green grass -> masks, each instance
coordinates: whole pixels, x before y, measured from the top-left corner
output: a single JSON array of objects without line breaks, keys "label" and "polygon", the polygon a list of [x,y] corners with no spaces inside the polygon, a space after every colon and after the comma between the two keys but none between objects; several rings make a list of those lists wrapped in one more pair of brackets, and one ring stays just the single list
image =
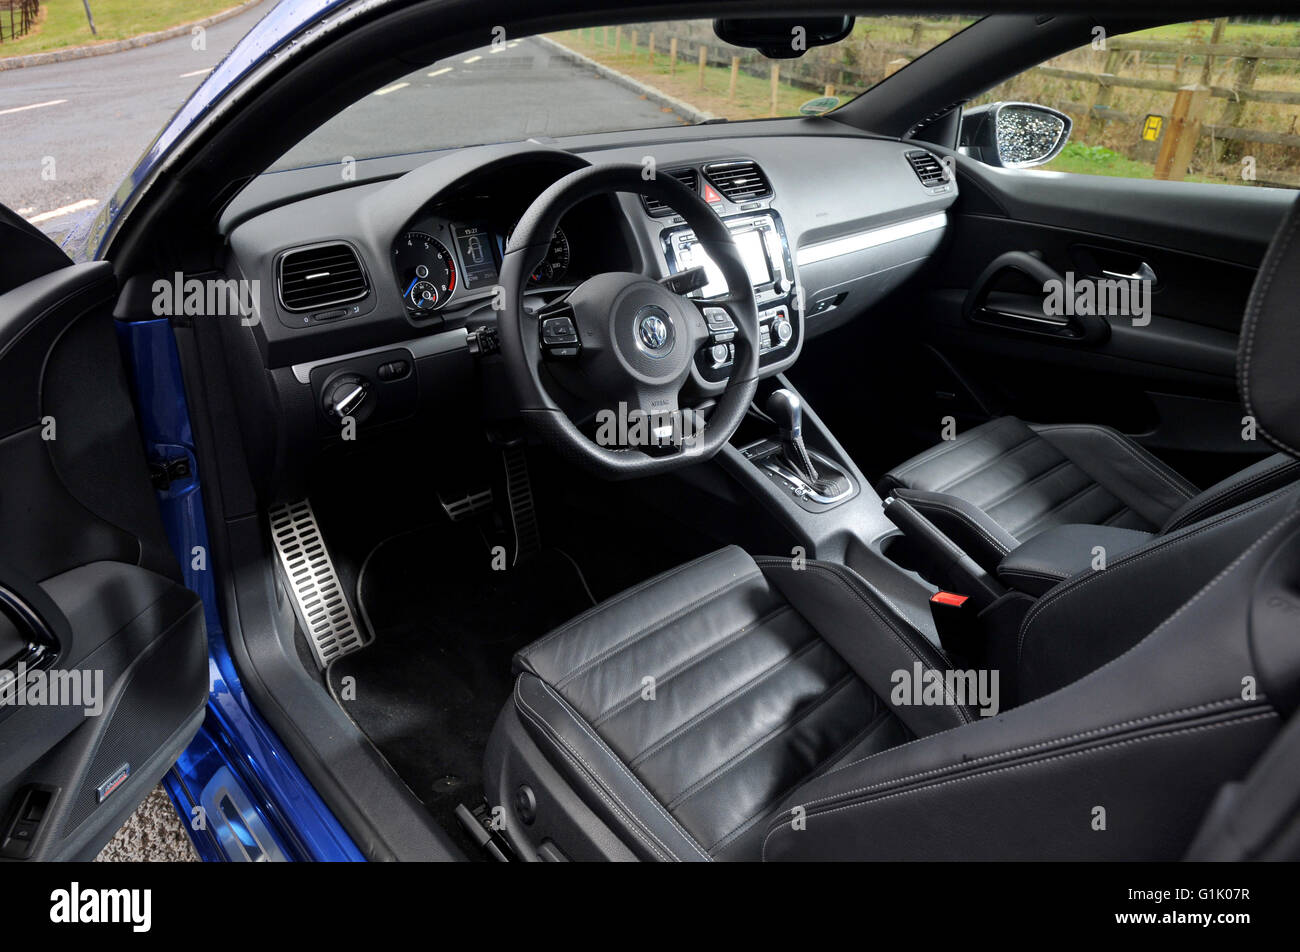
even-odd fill
[{"label": "green grass", "polygon": [[90,0],[90,8],[95,20],[97,35],[91,35],[82,0],[46,0],[40,4],[40,18],[32,31],[16,40],[9,40],[7,12],[4,16],[5,40],[0,45],[0,57],[29,54],[68,47],[123,39],[202,19],[215,13],[239,5],[239,0]]},{"label": "green grass", "polygon": [[[1220,42],[1228,44],[1248,44],[1290,46],[1300,45],[1300,23],[1293,20],[1277,24],[1237,23],[1228,22]],[[1213,20],[1202,20],[1165,25],[1131,34],[1135,37],[1165,40],[1199,42],[1204,43],[1209,41],[1213,27]]]},{"label": "green grass", "polygon": [[[1131,178],[1150,179],[1154,177],[1154,164],[1128,158],[1104,146],[1070,142],[1057,158],[1039,168],[1049,171]],[[1189,175],[1183,181],[1204,182],[1224,182],[1219,178]]]}]

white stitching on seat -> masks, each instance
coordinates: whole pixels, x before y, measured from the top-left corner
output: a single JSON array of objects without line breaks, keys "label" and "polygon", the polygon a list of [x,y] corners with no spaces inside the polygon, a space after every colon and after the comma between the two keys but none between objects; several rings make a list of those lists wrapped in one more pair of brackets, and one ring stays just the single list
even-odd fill
[{"label": "white stitching on seat", "polygon": [[900,495],[896,498],[901,499],[919,509],[927,506],[949,512],[960,519],[976,531],[992,545],[1003,555],[1009,554],[1011,549],[991,535],[980,523],[959,507],[955,506],[944,501],[917,499],[911,496]]},{"label": "white stitching on seat", "polygon": [[[909,652],[915,660],[920,661],[927,669],[935,670],[928,660],[920,654],[905,633],[895,626],[890,618],[845,579],[829,566],[810,561],[806,565],[805,571],[809,569],[820,571],[825,576],[846,590],[865,606],[878,620],[882,622],[893,638]],[[964,709],[959,705],[945,684],[945,698],[960,722],[969,723],[971,719]],[[771,560],[769,564],[788,567],[788,563],[783,560]],[[759,563],[764,565],[766,560]]]},{"label": "white stitching on seat", "polygon": [[[638,826],[642,825],[619,799],[620,810],[604,791],[604,786],[592,769],[558,734],[521,696],[517,680],[515,692],[516,703],[525,717],[532,721],[548,736],[553,736],[561,745],[556,749],[578,770],[579,762],[591,779],[590,787],[611,810],[625,819],[628,830],[660,860],[665,862],[668,857],[639,831]],[[674,860],[679,859],[669,851]]]},{"label": "white stitching on seat", "polygon": [[1187,509],[1173,514],[1161,530],[1161,534],[1170,533],[1200,520],[1205,512],[1225,499],[1238,494],[1245,494],[1258,483],[1274,477],[1291,467],[1300,467],[1300,461],[1284,458],[1280,463],[1235,483],[1230,484],[1203,498],[1190,500]]},{"label": "white stitching on seat", "polygon": [[[1245,337],[1238,369],[1239,389],[1246,412],[1257,420],[1258,416],[1253,407],[1250,388],[1250,365],[1253,353],[1254,340],[1269,290],[1297,231],[1300,226],[1300,215],[1293,201],[1289,227],[1281,238],[1281,242],[1270,254],[1267,261],[1267,269],[1260,279],[1258,291],[1252,294],[1247,306],[1244,323]],[[1277,445],[1295,456],[1300,456],[1300,451],[1274,435],[1261,425],[1258,429]]]},{"label": "white stitching on seat", "polygon": [[[818,813],[816,817],[826,817],[840,812],[881,803],[916,793],[933,791],[943,787],[978,779],[982,779],[1031,767],[1036,767],[1072,758],[1084,756],[1155,740],[1161,740],[1181,735],[1208,731],[1226,727],[1234,727],[1260,720],[1278,717],[1275,709],[1257,714],[1214,723],[1158,732],[1074,751],[1065,752],[1048,757],[974,773],[933,784],[928,784],[880,797],[861,801]],[[787,827],[789,823],[783,822],[767,831],[760,856],[766,861],[766,848],[771,837]],[[808,820],[815,815],[808,813]]]},{"label": "white stitching on seat", "polygon": [[661,582],[665,582],[711,559],[719,556],[725,549],[707,554],[636,585],[594,606],[548,634],[522,651],[523,658],[529,658],[537,651],[561,635],[571,631],[577,626],[602,611],[619,604]]},{"label": "white stitching on seat", "polygon": [[[1198,713],[1228,706],[1247,706],[1238,696],[1131,719],[1054,738],[1040,742],[961,761],[824,797],[802,805],[810,807],[839,798],[937,774],[956,768],[963,768],[1003,757],[1019,755],[1048,747],[1067,743],[1106,732],[1135,726],[1159,719]],[[879,754],[872,754],[867,757],[839,767],[827,772],[826,776],[873,758]]]},{"label": "white stitching on seat", "polygon": [[750,581],[761,577],[761,573],[757,568],[731,580],[703,594],[691,602],[641,627],[619,641],[581,662],[574,668],[557,678],[557,686],[561,687],[612,657],[633,646],[643,639],[661,630],[674,621],[679,620],[706,603],[712,601]]},{"label": "white stitching on seat", "polygon": [[988,431],[975,436],[978,427],[961,434],[949,445],[945,446],[941,443],[887,474],[897,478],[921,465],[942,457],[948,452],[974,443],[987,438],[992,434],[1005,426],[1014,417],[1001,417],[981,426],[988,426]]},{"label": "white stitching on seat", "polygon": [[[600,747],[607,751],[610,759],[618,769],[622,771],[656,811],[679,832],[689,845],[702,857],[707,860],[712,860],[694,838],[660,803],[622,761],[603,739],[599,738],[585,723],[582,718],[575,715],[561,696],[554,691],[545,681],[538,679],[543,689],[555,699],[562,709],[580,729]],[[647,832],[653,837],[654,833],[647,828]],[[671,850],[665,845],[661,843],[671,854]],[[611,795],[617,795],[611,790]]]},{"label": "white stitching on seat", "polygon": [[1026,636],[1033,620],[1052,604],[1064,596],[1078,591],[1088,584],[1117,570],[1129,567],[1150,556],[1163,554],[1172,545],[1233,521],[1269,504],[1291,488],[1285,487],[1264,497],[1245,509],[1223,514],[1184,535],[1175,535],[1159,537],[1145,548],[1128,554],[1104,570],[1076,576],[1074,580],[1045,596],[1030,609],[1020,627],[1017,648],[1017,662],[1021,660]]},{"label": "white stitching on seat", "polygon": [[1100,433],[1124,450],[1136,461],[1186,501],[1195,495],[1195,487],[1190,484],[1180,485],[1172,477],[1154,458],[1149,458],[1140,446],[1125,439],[1118,433],[1107,427],[1087,424],[1056,424],[1041,426],[1036,432],[1064,430],[1086,430]]}]

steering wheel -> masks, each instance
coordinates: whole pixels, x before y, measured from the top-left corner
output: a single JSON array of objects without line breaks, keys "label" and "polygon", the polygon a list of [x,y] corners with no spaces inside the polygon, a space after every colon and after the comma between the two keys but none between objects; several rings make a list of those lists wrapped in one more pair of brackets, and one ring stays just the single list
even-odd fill
[{"label": "steering wheel", "polygon": [[[601,164],[582,169],[562,177],[538,196],[517,224],[503,256],[504,311],[498,316],[501,351],[525,424],[568,459],[606,478],[619,479],[653,475],[712,458],[735,432],[756,392],[758,365],[758,314],[749,276],[728,228],[698,195],[668,174],[646,179],[640,164]],[[676,210],[693,230],[700,246],[720,270],[728,289],[727,294],[694,301],[639,273],[607,272],[588,278],[565,297],[531,313],[523,305],[527,282],[544,256],[562,216],[576,204],[597,194],[627,192],[658,199]],[[678,403],[697,352],[711,339],[704,308],[724,311],[736,328],[731,376],[706,420]],[[568,392],[587,402],[602,425],[597,435],[615,433],[619,439],[594,441],[580,430],[546,390],[541,371],[543,364]]]}]

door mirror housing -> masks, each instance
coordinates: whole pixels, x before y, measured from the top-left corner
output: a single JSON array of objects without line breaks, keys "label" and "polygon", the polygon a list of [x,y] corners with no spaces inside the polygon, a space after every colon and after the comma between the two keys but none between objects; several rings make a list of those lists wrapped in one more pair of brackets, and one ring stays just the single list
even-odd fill
[{"label": "door mirror housing", "polygon": [[1028,168],[1045,164],[1057,156],[1068,142],[1073,122],[1066,114],[1041,105],[1021,102],[996,102],[964,111],[962,118],[960,146],[965,153],[991,166],[1006,168]]}]

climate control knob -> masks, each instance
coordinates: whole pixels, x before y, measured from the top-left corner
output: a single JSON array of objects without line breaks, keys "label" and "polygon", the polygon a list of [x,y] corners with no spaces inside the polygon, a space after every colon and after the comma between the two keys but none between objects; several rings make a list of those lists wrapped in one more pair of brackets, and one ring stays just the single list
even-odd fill
[{"label": "climate control knob", "polygon": [[778,316],[772,322],[772,330],[776,338],[782,346],[787,343],[793,338],[793,328],[791,322],[785,316]]}]

